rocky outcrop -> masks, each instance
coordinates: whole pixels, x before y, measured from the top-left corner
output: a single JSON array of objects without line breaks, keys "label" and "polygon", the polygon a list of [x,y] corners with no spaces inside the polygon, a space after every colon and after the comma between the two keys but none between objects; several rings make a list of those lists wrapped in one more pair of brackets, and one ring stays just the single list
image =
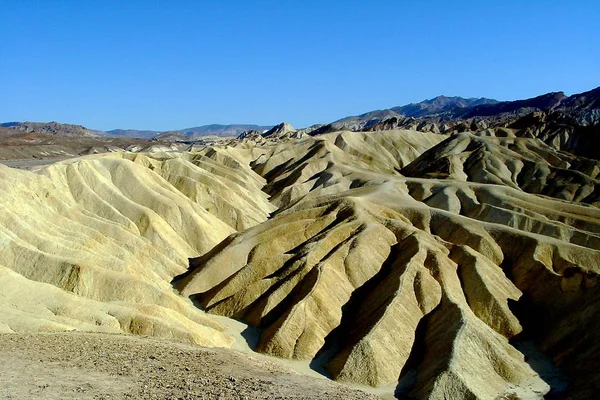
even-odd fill
[{"label": "rocky outcrop", "polygon": [[262,134],[263,137],[271,139],[301,138],[303,136],[303,132],[298,131],[287,122],[282,122],[266,132]]}]

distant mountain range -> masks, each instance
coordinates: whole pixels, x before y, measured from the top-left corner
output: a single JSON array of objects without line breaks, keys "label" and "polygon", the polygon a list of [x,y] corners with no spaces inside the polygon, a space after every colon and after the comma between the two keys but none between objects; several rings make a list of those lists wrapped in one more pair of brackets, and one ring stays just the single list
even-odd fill
[{"label": "distant mountain range", "polygon": [[395,107],[390,109],[400,115],[417,118],[433,114],[444,112],[448,110],[472,107],[484,105],[491,105],[499,103],[497,100],[485,98],[471,98],[453,97],[439,96],[430,100],[426,100],[419,103],[413,103],[403,106]]},{"label": "distant mountain range", "polygon": [[18,132],[28,133],[33,132],[51,135],[55,135],[85,137],[90,137],[99,136],[100,131],[94,131],[80,125],[66,124],[55,122],[41,123],[43,122],[9,122],[0,124],[1,127],[15,130]]},{"label": "distant mountain range", "polygon": [[468,98],[439,96],[432,99],[423,101],[419,103],[411,103],[407,105],[394,107],[389,109],[371,111],[357,116],[345,117],[330,124],[332,127],[353,130],[359,130],[392,117],[403,117],[420,118],[440,114],[457,109],[466,109],[482,105],[491,105],[501,103],[495,99],[479,98]]},{"label": "distant mountain range", "polygon": [[[429,100],[388,109],[371,111],[357,116],[346,117],[321,127],[315,134],[343,130],[379,130],[378,126],[382,128],[400,127],[414,121],[427,122],[441,124],[478,119],[494,120],[496,123],[524,116],[533,112],[544,111],[558,112],[569,115],[575,119],[577,123],[583,126],[597,124],[600,120],[599,110],[600,96],[600,87],[590,91],[570,96],[566,96],[564,92],[554,92],[528,99],[512,101],[501,101],[485,98],[468,98],[439,96]],[[393,123],[382,124],[387,121],[393,121]]]},{"label": "distant mountain range", "polygon": [[[430,131],[440,133],[451,132],[465,125],[483,127],[497,125],[540,111],[560,114],[563,120],[567,117],[571,119],[569,123],[584,126],[597,125],[600,121],[600,87],[587,92],[567,96],[562,92],[554,92],[528,99],[512,101],[502,101],[486,98],[469,98],[440,96],[417,103],[413,103],[381,110],[375,110],[355,116],[346,117],[325,125],[314,125],[301,131],[313,135],[342,130],[363,131],[400,128]],[[53,135],[114,137],[129,138],[152,138],[185,141],[211,136],[224,137],[236,137],[248,132],[264,134],[274,127],[249,124],[232,124],[228,125],[214,124],[169,131],[162,131],[123,129],[104,131],[89,129],[80,125],[64,124],[53,122],[46,123],[32,122],[9,122],[0,124],[1,127],[24,132],[35,132]]]},{"label": "distant mountain range", "polygon": [[313,136],[342,131],[385,131],[399,129],[450,135],[467,132],[482,136],[525,137],[538,139],[555,148],[585,157],[595,159],[599,158],[598,149],[600,145],[600,87],[587,92],[568,96],[561,92],[549,93],[529,99],[503,102],[485,98],[473,99],[440,96],[423,102],[389,109],[372,111],[356,116],[347,117],[325,125],[315,125],[298,131],[288,124],[281,124],[267,132],[248,131],[239,136],[239,139],[252,141],[257,144],[289,138],[297,138],[307,135]]},{"label": "distant mountain range", "polygon": [[183,140],[188,139],[192,139],[209,136],[216,136],[220,137],[237,136],[243,132],[249,130],[254,130],[265,131],[271,129],[273,126],[264,126],[249,124],[231,124],[227,125],[217,124],[211,124],[202,126],[187,128],[179,130],[165,131],[158,131],[125,129],[118,129],[107,131],[105,136],[137,138],[170,137],[177,138]]},{"label": "distant mountain range", "polygon": [[95,136],[104,137],[135,138],[168,138],[178,140],[191,140],[208,136],[229,137],[235,137],[245,131],[252,130],[256,130],[261,132],[269,130],[273,126],[265,126],[249,124],[232,124],[226,125],[214,124],[188,128],[171,131],[159,131],[127,129],[118,129],[107,131],[93,130],[80,125],[66,124],[55,122],[8,122],[0,124],[0,127],[26,133],[33,132],[51,135],[74,136],[82,136],[91,137]]}]

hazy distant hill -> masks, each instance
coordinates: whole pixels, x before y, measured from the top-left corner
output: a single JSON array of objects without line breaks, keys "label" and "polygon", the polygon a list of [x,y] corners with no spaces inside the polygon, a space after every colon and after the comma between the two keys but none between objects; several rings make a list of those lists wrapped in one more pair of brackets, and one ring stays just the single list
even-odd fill
[{"label": "hazy distant hill", "polygon": [[236,137],[244,131],[253,130],[263,131],[271,129],[273,126],[262,126],[250,124],[232,124],[228,125],[214,124],[207,125],[183,129],[175,131],[187,137],[191,138],[207,136],[234,136]]},{"label": "hazy distant hill", "polygon": [[144,130],[124,129],[116,129],[107,131],[105,136],[119,137],[124,138],[152,138],[162,132],[158,131]]},{"label": "hazy distant hill", "polygon": [[178,137],[178,139],[192,139],[201,137],[212,136],[226,137],[229,136],[237,136],[241,133],[248,130],[255,130],[264,131],[272,128],[272,126],[262,126],[250,124],[232,124],[228,125],[216,124],[207,125],[188,128],[177,130],[161,131],[125,129],[117,129],[106,132],[108,136],[123,137],[151,138],[154,137],[162,138],[173,137]]},{"label": "hazy distant hill", "polygon": [[263,126],[251,124],[232,124],[226,125],[218,124],[214,124],[175,130],[164,131],[150,130],[122,129],[116,129],[108,131],[94,130],[78,125],[58,123],[59,122],[9,122],[1,123],[0,127],[21,132],[34,132],[52,135],[73,136],[93,136],[127,138],[137,138],[170,137],[177,133],[180,139],[191,139],[209,136],[217,136],[221,137],[236,136],[245,131],[252,130],[257,130],[261,132],[269,130],[273,126]]},{"label": "hazy distant hill", "polygon": [[4,127],[27,133],[34,132],[51,135],[72,136],[80,136],[91,137],[96,136],[101,131],[94,131],[80,125],[68,124],[64,124],[53,121],[54,122],[12,122],[2,123],[1,126]]},{"label": "hazy distant hill", "polygon": [[153,137],[158,140],[171,141],[187,141],[191,139],[186,136],[185,136],[178,131],[168,131],[157,134]]}]

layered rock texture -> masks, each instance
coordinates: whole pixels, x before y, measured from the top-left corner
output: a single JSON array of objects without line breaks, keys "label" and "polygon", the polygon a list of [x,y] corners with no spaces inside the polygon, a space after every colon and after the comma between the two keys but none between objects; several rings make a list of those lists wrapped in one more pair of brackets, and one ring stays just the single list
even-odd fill
[{"label": "layered rock texture", "polygon": [[[543,110],[519,117],[505,126],[495,125],[446,134],[403,129],[351,132],[299,131],[284,123],[267,132],[250,131],[227,144],[190,148],[188,152],[116,153],[92,155],[26,171],[0,166],[0,333],[74,330],[136,333],[228,348],[234,340],[215,314],[245,322],[260,334],[254,351],[287,359],[302,360],[337,381],[386,388],[401,398],[430,399],[542,398],[546,394],[584,399],[592,397],[600,387],[600,188],[600,163],[584,140],[596,140],[582,131],[587,117],[597,112],[586,96],[559,102],[577,123]],[[519,350],[524,341],[531,343],[565,374],[568,385],[558,385]],[[472,107],[511,107],[480,98]]]}]

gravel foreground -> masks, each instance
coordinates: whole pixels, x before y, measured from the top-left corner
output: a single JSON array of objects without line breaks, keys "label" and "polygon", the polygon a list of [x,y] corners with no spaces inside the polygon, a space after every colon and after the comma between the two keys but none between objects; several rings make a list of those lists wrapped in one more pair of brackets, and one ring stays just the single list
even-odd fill
[{"label": "gravel foreground", "polygon": [[244,399],[378,399],[375,395],[348,388],[327,380],[305,376],[272,362],[257,359],[233,350],[201,347],[138,336],[72,332],[68,333],[29,334],[0,334],[0,398],[5,399]]}]

